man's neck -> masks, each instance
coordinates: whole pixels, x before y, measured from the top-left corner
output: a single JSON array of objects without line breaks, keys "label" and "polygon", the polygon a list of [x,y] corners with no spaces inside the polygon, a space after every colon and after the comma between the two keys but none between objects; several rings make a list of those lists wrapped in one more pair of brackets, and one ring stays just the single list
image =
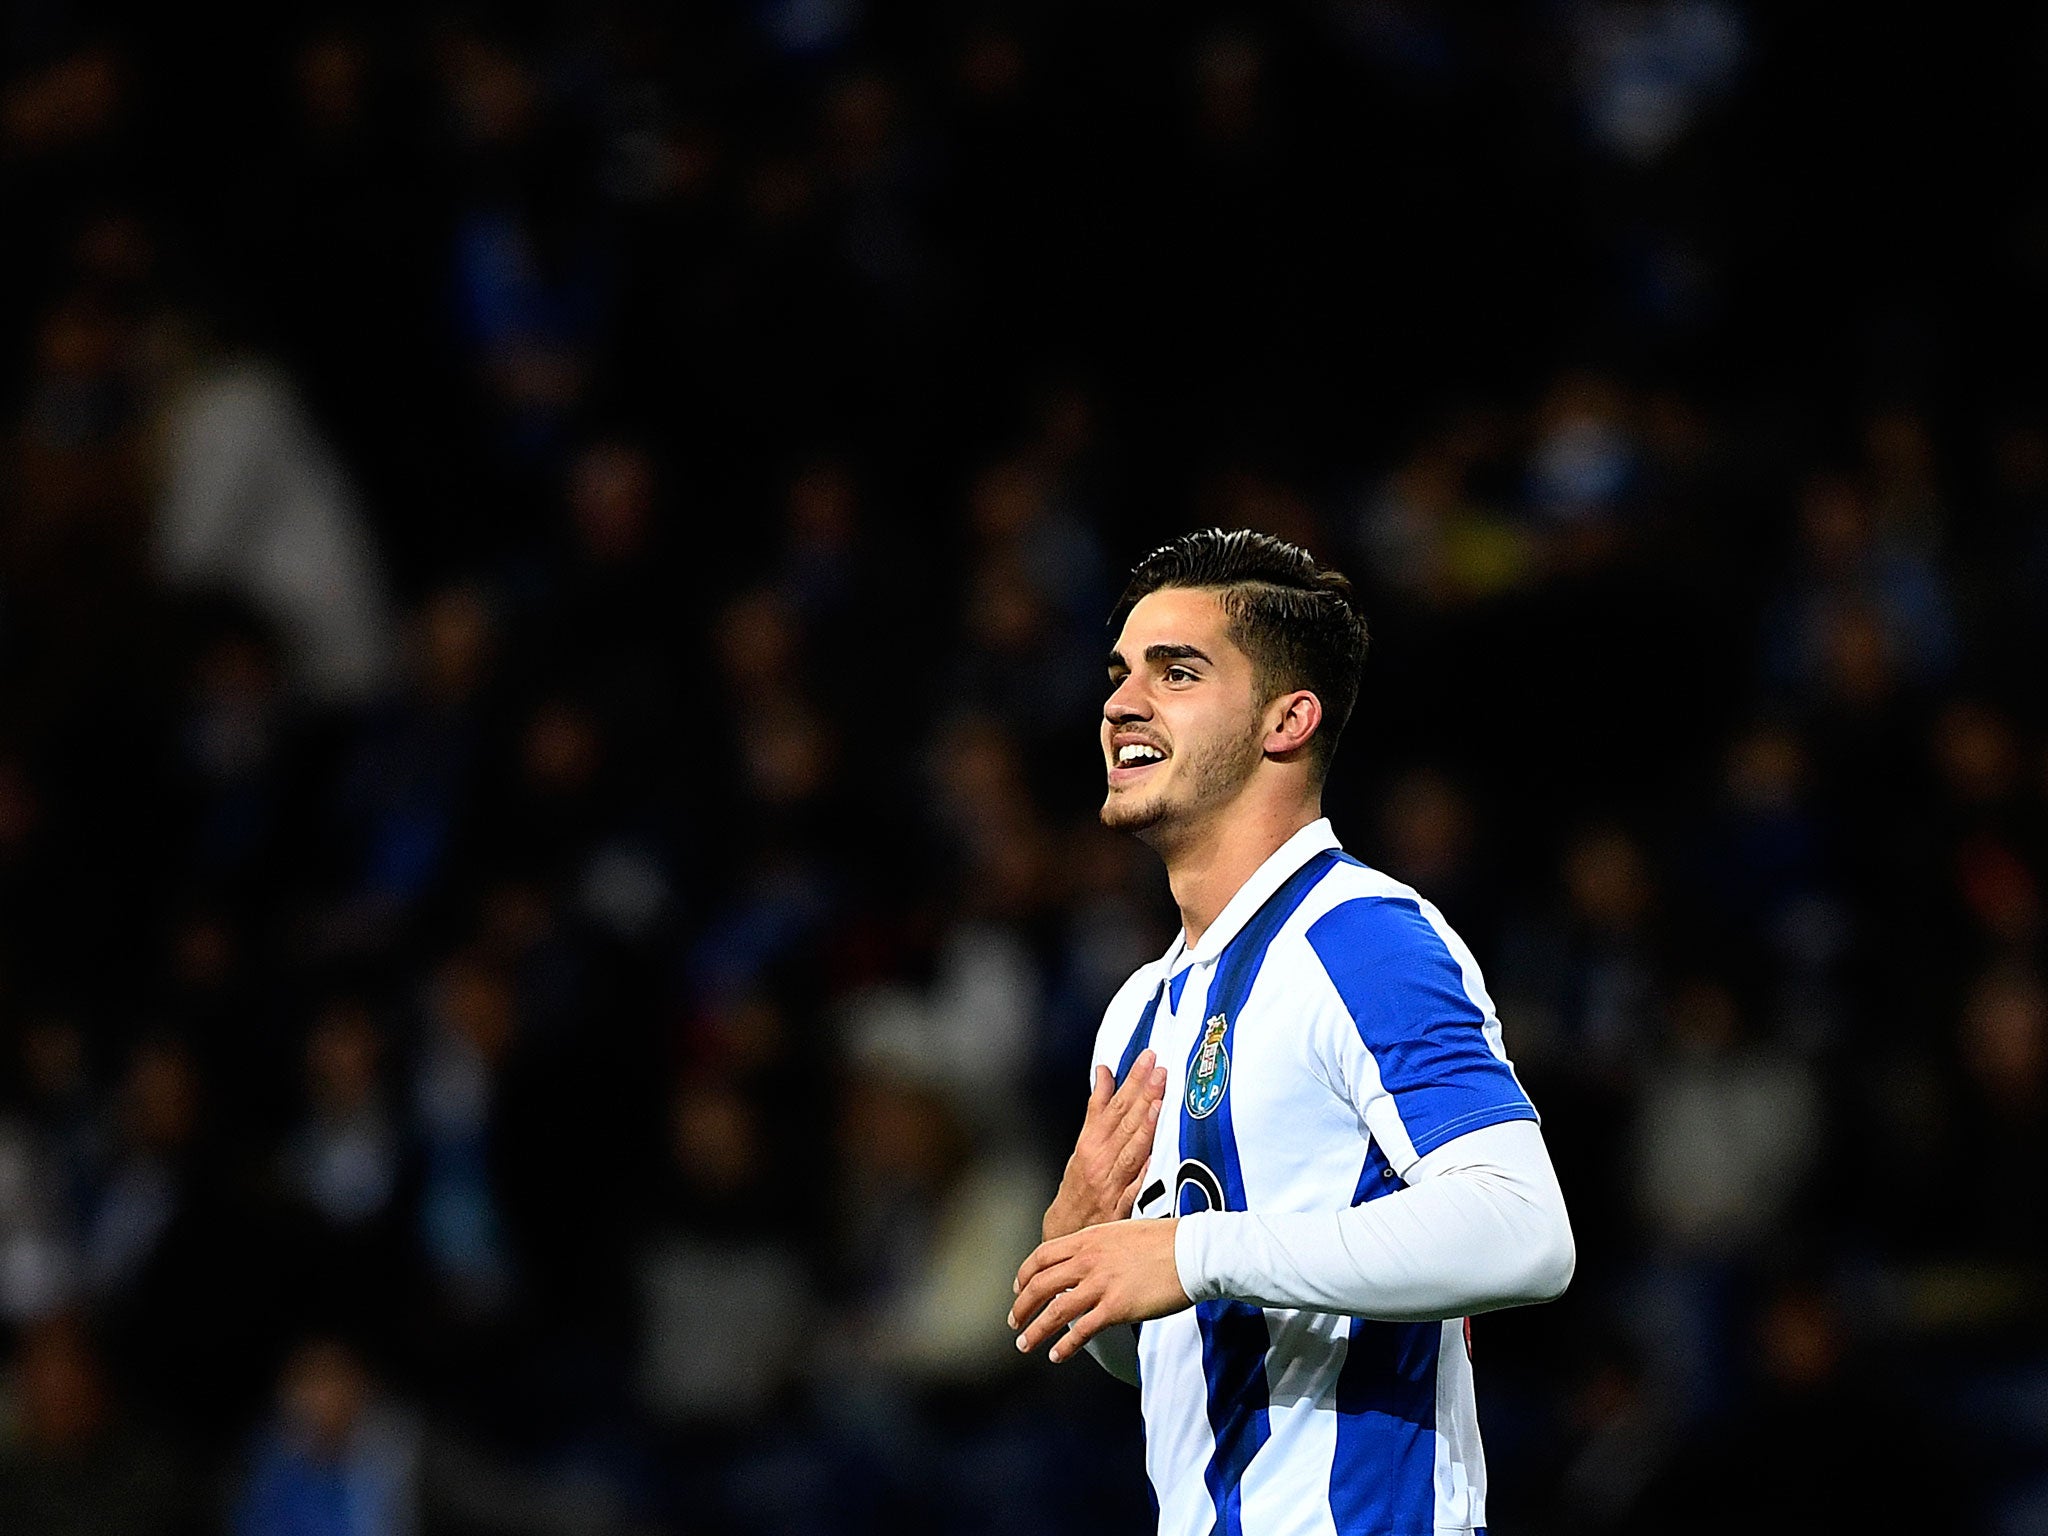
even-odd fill
[{"label": "man's neck", "polygon": [[1290,837],[1322,816],[1319,805],[1276,807],[1252,812],[1238,805],[1169,850],[1163,850],[1170,888],[1181,913],[1187,946],[1191,951],[1245,883]]}]

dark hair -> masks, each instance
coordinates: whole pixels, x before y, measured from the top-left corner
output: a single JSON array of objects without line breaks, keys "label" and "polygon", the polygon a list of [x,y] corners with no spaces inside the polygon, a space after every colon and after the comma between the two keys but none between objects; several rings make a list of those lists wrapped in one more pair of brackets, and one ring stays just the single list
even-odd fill
[{"label": "dark hair", "polygon": [[1248,530],[1228,532],[1213,528],[1185,534],[1140,560],[1110,620],[1118,628],[1142,597],[1166,588],[1216,590],[1228,621],[1227,636],[1251,658],[1262,702],[1299,687],[1315,693],[1323,706],[1323,722],[1308,746],[1318,779],[1326,775],[1339,737],[1355,704],[1369,640],[1365,619],[1355,605],[1352,585],[1339,571],[1319,565],[1305,549],[1272,536]]}]

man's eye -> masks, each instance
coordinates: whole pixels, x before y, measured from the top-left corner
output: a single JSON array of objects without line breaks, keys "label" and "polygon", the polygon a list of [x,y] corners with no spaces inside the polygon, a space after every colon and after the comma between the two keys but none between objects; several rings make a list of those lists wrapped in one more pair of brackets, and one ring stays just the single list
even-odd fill
[{"label": "man's eye", "polygon": [[1176,665],[1168,668],[1164,676],[1170,681],[1194,681],[1195,675],[1190,668]]}]

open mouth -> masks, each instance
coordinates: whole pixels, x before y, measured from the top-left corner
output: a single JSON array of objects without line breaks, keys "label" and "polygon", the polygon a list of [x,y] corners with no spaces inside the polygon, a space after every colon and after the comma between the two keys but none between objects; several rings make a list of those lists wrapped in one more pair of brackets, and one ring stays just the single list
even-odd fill
[{"label": "open mouth", "polygon": [[1109,777],[1112,784],[1130,782],[1165,760],[1170,755],[1163,750],[1148,743],[1126,742],[1117,748],[1114,762],[1110,769]]}]

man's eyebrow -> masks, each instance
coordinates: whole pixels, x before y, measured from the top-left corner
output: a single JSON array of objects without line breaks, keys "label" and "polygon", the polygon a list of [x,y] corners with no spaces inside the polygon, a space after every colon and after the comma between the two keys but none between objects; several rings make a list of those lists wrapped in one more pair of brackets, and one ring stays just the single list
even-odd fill
[{"label": "man's eyebrow", "polygon": [[[1197,647],[1187,644],[1162,644],[1148,646],[1143,654],[1148,661],[1157,662],[1188,660],[1197,660],[1214,665],[1212,658]],[[1119,651],[1112,651],[1107,658],[1106,667],[1112,671],[1128,671],[1129,667]]]}]

